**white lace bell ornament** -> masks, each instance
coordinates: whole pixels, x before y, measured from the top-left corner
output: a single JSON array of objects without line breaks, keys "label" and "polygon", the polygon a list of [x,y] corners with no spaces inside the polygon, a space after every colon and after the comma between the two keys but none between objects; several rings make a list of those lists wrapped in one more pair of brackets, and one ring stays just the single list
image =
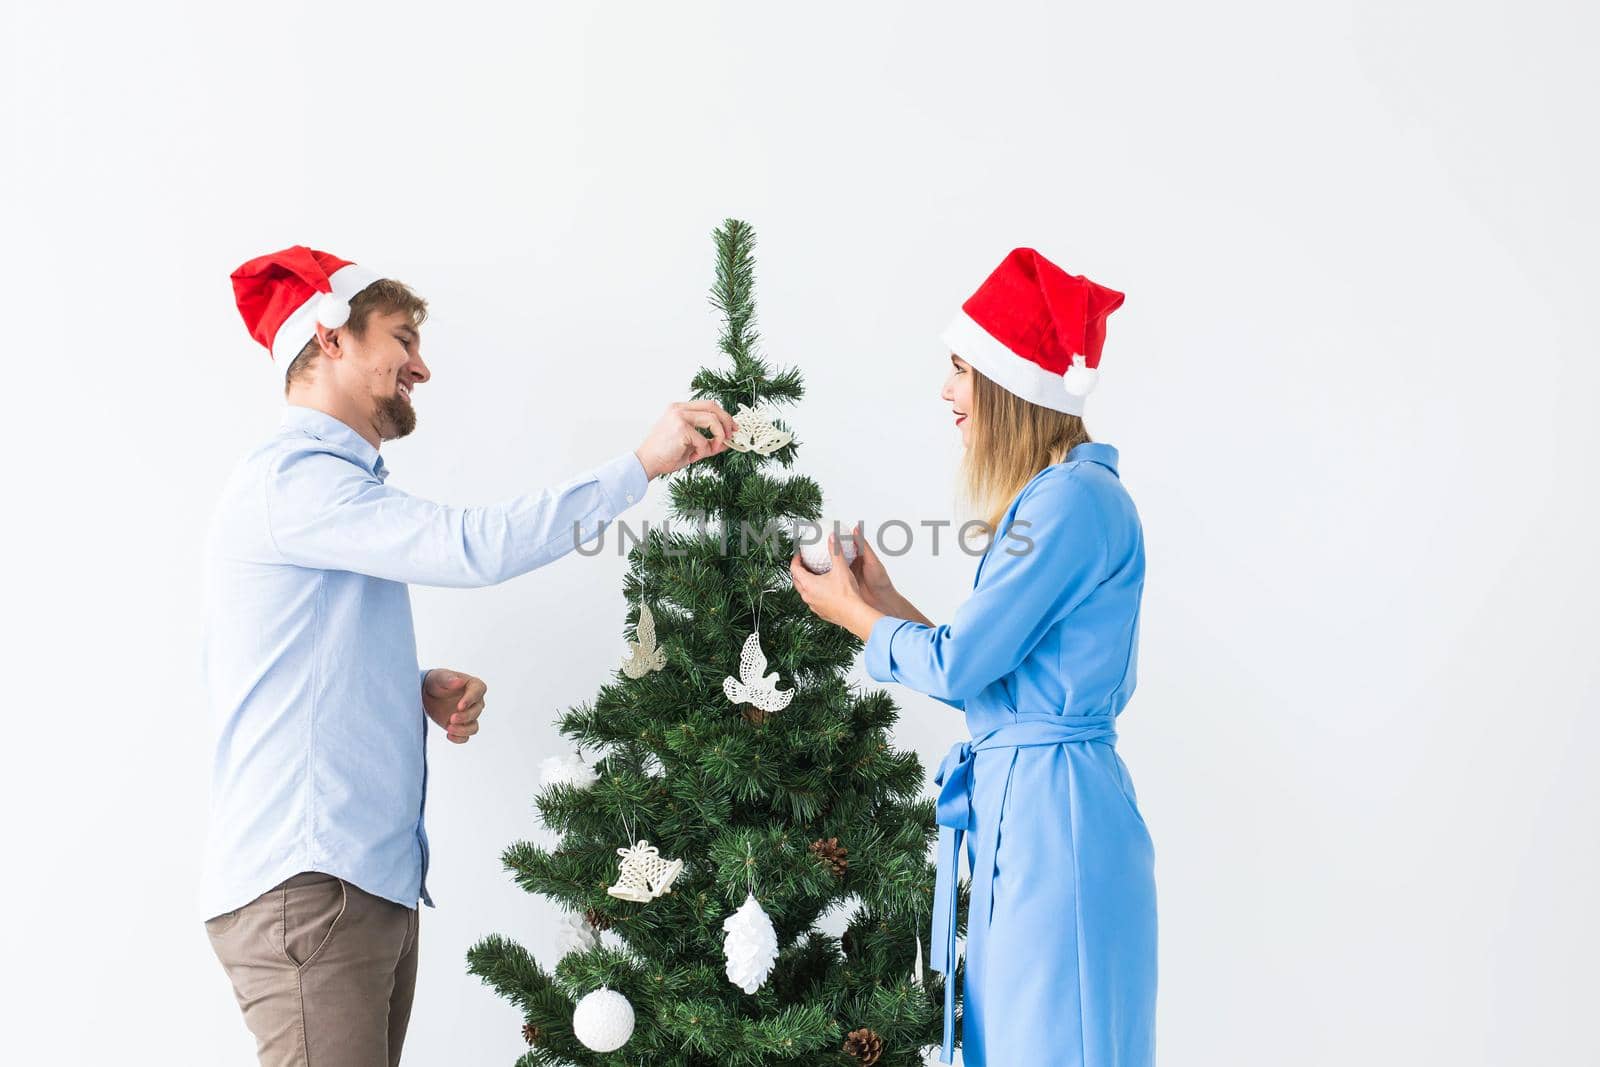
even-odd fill
[{"label": "white lace bell ornament", "polygon": [[641,601],[636,631],[638,641],[626,641],[627,653],[621,669],[628,678],[637,679],[653,671],[662,669],[666,663],[665,651],[657,645],[654,619],[649,607]]},{"label": "white lace bell ornament", "polygon": [[775,712],[788,706],[795,694],[795,689],[781,690],[777,688],[778,672],[766,673],[767,660],[760,646],[758,630],[747,637],[741,651],[739,677],[726,676],[723,683],[726,697],[735,704],[751,704],[763,714]]},{"label": "white lace bell ornament", "polygon": [[660,856],[658,848],[641,839],[633,847],[616,849],[620,859],[617,883],[607,888],[608,894],[622,899],[643,903],[668,893],[684,867],[682,859],[666,859]]},{"label": "white lace bell ornament", "polygon": [[742,452],[753,452],[767,456],[789,444],[793,435],[776,427],[773,423],[774,416],[765,409],[752,409],[742,403],[732,415],[739,428],[728,440],[729,447]]},{"label": "white lace bell ornament", "polygon": [[771,920],[752,893],[747,893],[747,898],[738,910],[724,920],[723,928],[726,932],[724,943],[727,977],[747,994],[754,994],[769,976],[778,954],[777,934]]},{"label": "white lace bell ornament", "polygon": [[602,987],[591,992],[582,998],[575,1007],[572,1026],[574,1034],[586,1047],[598,1052],[610,1052],[620,1048],[630,1039],[635,1026],[635,1014],[632,1005],[621,993]]}]

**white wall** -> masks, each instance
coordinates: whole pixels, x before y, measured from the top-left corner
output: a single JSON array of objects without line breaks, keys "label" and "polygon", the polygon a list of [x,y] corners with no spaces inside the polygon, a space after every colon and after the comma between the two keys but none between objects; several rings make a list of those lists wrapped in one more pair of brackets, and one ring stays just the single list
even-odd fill
[{"label": "white wall", "polygon": [[[1157,845],[1162,935],[1159,1049],[1164,1066],[1579,1063],[1596,1061],[1596,727],[1595,278],[1592,10],[1574,3],[752,4],[186,4],[6,5],[3,245],[7,737],[0,780],[7,839],[0,888],[0,1059],[13,1063],[248,1064],[252,1045],[190,905],[202,838],[207,759],[197,667],[201,529],[226,468],[276,423],[274,375],[235,314],[227,274],[246,257],[303,242],[382,268],[432,299],[419,433],[386,449],[397,485],[466,503],[556,482],[628,447],[714,352],[709,230],[729,214],[758,226],[762,320],[771,356],[806,370],[802,463],[842,513],[914,520],[949,516],[957,445],[944,403],[938,328],[1008,248],[1025,243],[1129,295],[1114,318],[1090,430],[1116,446],[1146,526],[1149,566],[1139,691],[1123,718],[1121,742]],[[464,971],[464,950],[485,932],[507,932],[551,959],[550,909],[513,886],[497,860],[506,843],[536,833],[530,802],[557,710],[591,697],[620,655],[623,559],[571,557],[493,591],[414,591],[424,659],[482,673],[493,689],[482,734],[465,748],[435,744],[429,810],[435,856],[408,1064],[510,1064],[522,1048],[515,1011]],[[898,582],[937,619],[971,587],[971,559],[920,552],[897,565]],[[964,729],[945,707],[901,689],[901,740],[932,764]],[[662,486],[630,518],[664,515]]]}]

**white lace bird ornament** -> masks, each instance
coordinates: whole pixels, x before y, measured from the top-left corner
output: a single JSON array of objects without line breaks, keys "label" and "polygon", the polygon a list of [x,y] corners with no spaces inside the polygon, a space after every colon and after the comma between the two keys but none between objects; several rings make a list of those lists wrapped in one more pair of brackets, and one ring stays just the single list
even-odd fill
[{"label": "white lace bird ornament", "polygon": [[728,699],[735,704],[749,703],[764,713],[776,712],[786,707],[794,697],[795,689],[777,690],[778,672],[766,673],[767,660],[760,646],[758,630],[746,639],[740,655],[739,679],[726,675],[723,684]]},{"label": "white lace bird ornament", "polygon": [[641,601],[636,633],[639,640],[626,642],[627,654],[621,669],[628,678],[637,679],[653,671],[662,669],[666,663],[665,650],[657,646],[654,619],[648,605]]}]

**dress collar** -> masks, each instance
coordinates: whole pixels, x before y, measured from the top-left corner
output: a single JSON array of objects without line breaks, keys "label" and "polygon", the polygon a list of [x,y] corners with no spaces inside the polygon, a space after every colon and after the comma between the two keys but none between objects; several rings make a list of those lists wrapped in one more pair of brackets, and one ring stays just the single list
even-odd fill
[{"label": "dress collar", "polygon": [[283,427],[295,430],[335,446],[351,454],[362,466],[381,480],[388,473],[379,451],[357,432],[340,420],[320,410],[291,403],[285,407],[281,421]]},{"label": "dress collar", "polygon": [[1086,460],[1102,464],[1120,477],[1117,466],[1118,458],[1118,450],[1112,445],[1101,442],[1082,442],[1071,449],[1064,458],[1063,462]]}]

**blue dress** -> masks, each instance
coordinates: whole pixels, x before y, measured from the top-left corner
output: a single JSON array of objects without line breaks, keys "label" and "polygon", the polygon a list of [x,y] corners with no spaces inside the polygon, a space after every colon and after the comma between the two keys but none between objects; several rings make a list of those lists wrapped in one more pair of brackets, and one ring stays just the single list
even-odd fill
[{"label": "blue dress", "polygon": [[[963,1056],[967,1067],[1049,1064],[1058,1067],[1149,1067],[1154,1063],[1157,935],[1153,848],[1127,768],[1114,747],[1116,719],[1134,690],[1145,552],[1137,512],[1117,473],[1117,450],[1108,444],[1086,441],[1032,478],[1011,504],[976,571],[973,592],[948,625],[932,626],[888,616],[876,622],[865,648],[865,666],[874,680],[901,683],[963,710],[973,739],[955,745],[940,768],[938,882],[930,950],[933,967],[950,977],[955,969],[955,897],[963,838],[972,880],[963,993]],[[951,1063],[954,980],[947,980],[943,1063]]]}]

